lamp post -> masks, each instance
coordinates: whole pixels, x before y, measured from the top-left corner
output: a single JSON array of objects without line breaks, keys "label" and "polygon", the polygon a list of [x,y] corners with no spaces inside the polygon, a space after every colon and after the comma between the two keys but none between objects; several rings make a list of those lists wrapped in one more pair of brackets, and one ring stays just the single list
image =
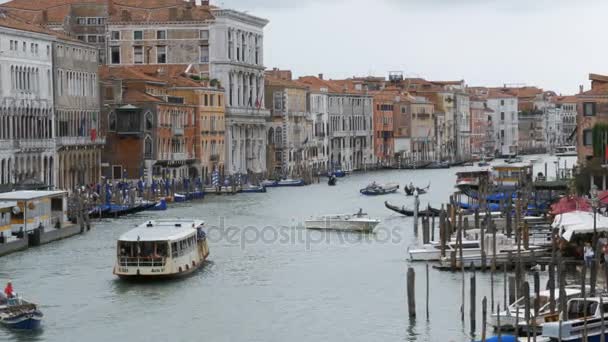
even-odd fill
[{"label": "lamp post", "polygon": [[598,191],[597,186],[593,184],[590,191],[591,201],[592,206],[594,215],[593,232],[593,245],[594,251],[597,247],[597,239],[598,241],[597,232],[597,213],[599,205]]}]

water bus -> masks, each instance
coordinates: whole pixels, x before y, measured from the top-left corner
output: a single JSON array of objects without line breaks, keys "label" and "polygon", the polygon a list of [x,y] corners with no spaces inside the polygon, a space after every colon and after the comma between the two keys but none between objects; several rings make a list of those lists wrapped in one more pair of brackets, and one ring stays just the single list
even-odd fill
[{"label": "water bus", "polygon": [[202,266],[209,254],[209,249],[207,243],[206,234],[203,229],[205,223],[199,220],[185,219],[166,219],[162,220],[149,221],[122,235],[117,242],[117,259],[114,268],[114,274],[121,278],[138,280],[172,278],[180,277],[190,274]]}]

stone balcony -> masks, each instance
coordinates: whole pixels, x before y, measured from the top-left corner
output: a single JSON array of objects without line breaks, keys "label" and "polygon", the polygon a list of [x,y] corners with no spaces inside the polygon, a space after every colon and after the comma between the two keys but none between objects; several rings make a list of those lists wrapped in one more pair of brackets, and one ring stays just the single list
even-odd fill
[{"label": "stone balcony", "polygon": [[55,147],[55,139],[21,139],[14,141],[16,148],[23,150],[53,150]]},{"label": "stone balcony", "polygon": [[106,141],[106,137],[97,137],[94,142],[88,135],[87,137],[57,137],[56,142],[58,147],[76,146],[89,145],[105,145]]}]

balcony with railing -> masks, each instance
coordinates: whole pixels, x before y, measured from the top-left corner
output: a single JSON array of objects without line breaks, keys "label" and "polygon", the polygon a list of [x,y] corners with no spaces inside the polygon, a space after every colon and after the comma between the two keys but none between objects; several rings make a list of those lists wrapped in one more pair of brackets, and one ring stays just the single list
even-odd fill
[{"label": "balcony with railing", "polygon": [[57,137],[56,142],[58,147],[65,146],[93,145],[105,145],[106,141],[106,137],[98,137],[93,141],[89,135],[85,137]]},{"label": "balcony with railing", "polygon": [[189,158],[188,157],[187,153],[181,152],[174,152],[173,154],[172,152],[171,159],[173,161],[185,161]]},{"label": "balcony with railing", "polygon": [[183,136],[184,134],[184,128],[182,127],[174,127],[176,126],[172,127],[172,134],[175,136]]},{"label": "balcony with railing", "polygon": [[15,140],[15,147],[24,150],[36,150],[55,149],[55,143],[54,139],[21,139],[19,140]]}]

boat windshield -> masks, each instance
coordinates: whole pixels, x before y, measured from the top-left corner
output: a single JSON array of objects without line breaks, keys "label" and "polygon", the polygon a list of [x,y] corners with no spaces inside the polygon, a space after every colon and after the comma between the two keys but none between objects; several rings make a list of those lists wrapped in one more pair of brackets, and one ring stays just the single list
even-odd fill
[{"label": "boat windshield", "polygon": [[569,303],[568,310],[568,319],[572,320],[576,319],[580,319],[586,317],[590,317],[594,315],[598,306],[598,303],[593,301],[574,300]]},{"label": "boat windshield", "polygon": [[118,241],[118,257],[137,258],[163,258],[168,256],[168,243],[165,241],[142,241],[136,242]]}]

